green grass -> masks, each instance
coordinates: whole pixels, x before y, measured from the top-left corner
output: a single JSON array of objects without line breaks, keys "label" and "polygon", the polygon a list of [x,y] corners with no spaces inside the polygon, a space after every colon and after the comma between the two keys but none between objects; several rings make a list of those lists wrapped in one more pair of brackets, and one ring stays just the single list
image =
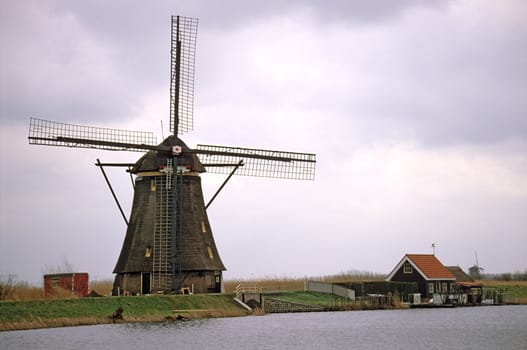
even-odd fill
[{"label": "green grass", "polygon": [[20,328],[33,328],[32,324],[38,322],[44,326],[59,322],[66,323],[75,323],[75,319],[80,323],[97,323],[112,322],[110,317],[119,307],[123,307],[123,316],[125,320],[136,321],[161,320],[165,318],[175,317],[180,314],[186,317],[215,316],[238,316],[246,314],[233,300],[232,295],[202,295],[150,296],[118,297],[88,298],[26,301],[18,302],[0,302],[0,329],[11,329],[14,324],[20,324]]},{"label": "green grass", "polygon": [[523,304],[527,304],[527,281],[510,281],[488,280],[481,281],[485,287],[491,287],[495,288],[500,289],[506,293],[514,295],[515,302]]}]

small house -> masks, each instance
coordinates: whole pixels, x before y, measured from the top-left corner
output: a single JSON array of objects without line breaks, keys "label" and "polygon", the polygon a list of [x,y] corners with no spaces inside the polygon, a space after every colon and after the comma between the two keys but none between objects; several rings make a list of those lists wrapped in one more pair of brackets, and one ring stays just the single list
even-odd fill
[{"label": "small house", "polygon": [[456,282],[470,282],[470,283],[474,282],[474,280],[458,266],[445,266],[454,276],[456,278]]},{"label": "small house", "polygon": [[78,296],[83,297],[88,294],[88,284],[89,278],[88,273],[62,273],[58,274],[48,274],[44,275],[44,293],[46,298],[52,297],[64,291],[69,294],[71,292],[71,296]]},{"label": "small house", "polygon": [[418,287],[419,292],[423,298],[432,298],[435,294],[439,294],[445,296],[451,291],[452,284],[456,282],[456,277],[432,254],[406,254],[399,262],[387,277],[386,281],[403,282],[416,282]]},{"label": "small house", "polygon": [[456,282],[453,286],[453,296],[457,299],[456,302],[460,304],[473,304],[482,302],[483,288],[483,284],[475,281],[471,276],[467,274],[458,266],[449,266],[445,267],[456,277]]}]

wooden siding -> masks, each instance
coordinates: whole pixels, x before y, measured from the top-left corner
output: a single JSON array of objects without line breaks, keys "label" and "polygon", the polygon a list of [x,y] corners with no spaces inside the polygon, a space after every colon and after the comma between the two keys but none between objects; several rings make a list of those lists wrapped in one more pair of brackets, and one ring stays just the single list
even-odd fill
[{"label": "wooden siding", "polygon": [[[183,276],[181,288],[187,288],[196,294],[209,293],[221,293],[223,282],[222,271],[187,271]],[[151,291],[142,291],[142,281],[141,273],[124,273],[122,274],[118,274],[115,279],[112,292],[113,295],[132,295],[149,294]],[[174,291],[177,293],[181,291]]]},{"label": "wooden siding", "polygon": [[[200,176],[183,176],[183,187],[182,192],[188,194],[182,201],[183,228],[180,239],[181,243],[175,253],[183,271],[214,270],[225,270],[216,246],[207,214],[205,210]],[[152,271],[152,259],[145,256],[146,247],[153,247],[155,212],[155,192],[151,191],[150,180],[147,176],[136,183],[132,212],[128,228],[119,259],[113,273],[124,273],[147,272]]]},{"label": "wooden siding", "polygon": [[[167,176],[159,170],[159,165],[166,164],[167,156],[153,152],[148,152],[135,164],[133,172],[141,171],[136,179],[132,209],[126,234],[120,254],[114,270],[117,275],[114,284],[114,295],[117,288],[135,293],[141,293],[140,273],[152,273],[154,268],[153,257],[161,252],[155,250],[154,235],[156,220],[156,193],[167,189],[159,185],[153,186],[153,179]],[[181,203],[182,228],[176,244],[176,264],[181,271],[182,279],[189,278],[196,281],[193,285],[201,292],[218,292],[218,286],[207,287],[208,276],[218,276],[221,281],[221,271],[225,270],[215,243],[204,203],[201,180],[197,172],[192,171],[183,175],[179,196]],[[191,166],[199,169],[203,168],[196,156],[182,161],[188,161]]]},{"label": "wooden siding", "polygon": [[408,274],[409,273],[404,273],[404,263],[395,273],[390,281],[402,282],[406,282],[408,283],[413,282],[417,283],[417,287],[420,294],[424,296],[428,296],[426,281],[424,277],[414,268],[412,273]]},{"label": "wooden siding", "polygon": [[[434,293],[445,294],[443,291],[443,283],[446,283],[446,294],[451,290],[451,286],[454,281],[450,280],[445,280],[435,279],[433,280],[425,279],[414,267],[412,273],[404,273],[404,263],[395,273],[391,279],[391,281],[404,282],[413,282],[417,283],[418,289],[420,294],[427,298],[431,298]],[[430,292],[428,283],[434,283],[434,292],[432,293]]]}]

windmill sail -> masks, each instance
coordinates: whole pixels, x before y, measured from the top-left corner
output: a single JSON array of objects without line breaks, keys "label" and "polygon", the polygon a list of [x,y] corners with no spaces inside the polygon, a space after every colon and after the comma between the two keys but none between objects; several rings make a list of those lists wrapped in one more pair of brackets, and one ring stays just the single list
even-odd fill
[{"label": "windmill sail", "polygon": [[35,118],[31,118],[30,123],[28,140],[30,144],[82,148],[91,148],[109,150],[122,150],[142,152],[149,149],[157,149],[157,141],[155,136],[150,132],[115,129],[72,124],[51,121]]},{"label": "windmill sail", "polygon": [[193,111],[194,89],[194,67],[196,43],[198,19],[194,18],[176,16],[172,16],[171,45],[171,69],[170,92],[170,130],[173,134],[178,135],[189,131],[193,129]]},{"label": "windmill sail", "polygon": [[[232,168],[238,165],[239,161],[243,159],[243,166],[238,169],[235,174],[240,175],[262,177],[302,180],[314,180],[316,160],[316,155],[309,153],[302,153],[234,147],[206,145],[197,145],[196,152],[208,172],[217,173],[229,174]],[[220,164],[224,166],[214,166]],[[231,166],[225,166],[231,164]]]},{"label": "windmill sail", "polygon": [[170,128],[172,134],[159,144],[152,133],[77,125],[31,118],[28,138],[30,144],[108,150],[147,152],[134,164],[128,164],[129,172],[135,176],[134,199],[125,237],[115,269],[114,294],[178,293],[191,289],[197,293],[222,292],[222,273],[225,268],[217,250],[203,197],[200,173],[207,172],[301,180],[314,180],[316,158],[315,154],[208,145],[199,145],[194,149],[189,147],[177,136],[193,129],[194,63],[198,19],[175,16],[171,19]]}]

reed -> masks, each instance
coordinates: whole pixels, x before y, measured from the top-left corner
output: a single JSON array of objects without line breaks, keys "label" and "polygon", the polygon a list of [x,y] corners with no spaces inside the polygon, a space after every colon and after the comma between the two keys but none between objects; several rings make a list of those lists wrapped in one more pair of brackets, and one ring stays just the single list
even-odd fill
[{"label": "reed", "polygon": [[304,290],[304,283],[309,280],[326,282],[330,283],[349,282],[362,282],[379,280],[383,280],[385,275],[373,272],[357,271],[348,271],[333,275],[304,277],[285,277],[269,276],[258,278],[238,278],[225,280],[224,285],[226,293],[233,293],[237,285],[251,285],[259,287],[266,291],[300,291]]},{"label": "reed", "polygon": [[97,292],[99,294],[106,296],[110,296],[112,292],[113,284],[113,280],[109,279],[105,279],[103,280],[98,280],[90,281],[89,286],[89,290]]}]

